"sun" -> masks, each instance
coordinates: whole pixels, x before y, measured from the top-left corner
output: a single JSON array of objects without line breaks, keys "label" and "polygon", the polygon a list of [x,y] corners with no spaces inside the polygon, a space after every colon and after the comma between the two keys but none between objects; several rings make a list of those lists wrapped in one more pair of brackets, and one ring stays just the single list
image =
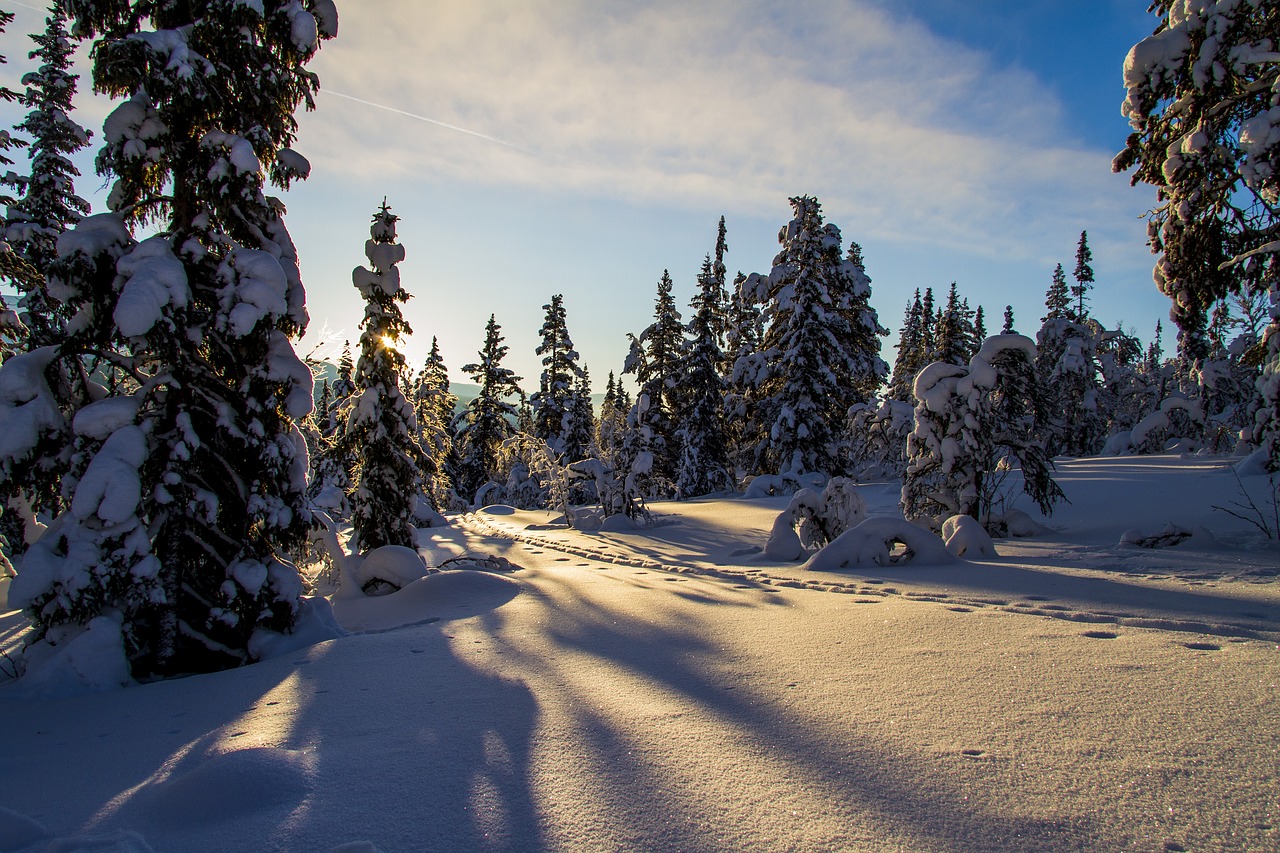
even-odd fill
[{"label": "sun", "polygon": [[383,335],[380,339],[383,346],[394,351],[403,353],[401,342],[398,339],[389,335]]}]

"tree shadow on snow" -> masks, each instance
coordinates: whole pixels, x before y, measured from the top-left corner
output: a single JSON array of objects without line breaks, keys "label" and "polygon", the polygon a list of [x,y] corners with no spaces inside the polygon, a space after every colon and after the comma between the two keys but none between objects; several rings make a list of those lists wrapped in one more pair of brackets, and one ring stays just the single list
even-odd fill
[{"label": "tree shadow on snow", "polygon": [[[785,699],[785,688],[759,680],[747,661],[726,660],[726,650],[686,610],[664,612],[662,595],[655,590],[654,608],[645,619],[585,598],[572,582],[549,576],[528,593],[546,608],[542,647],[511,644],[506,657],[540,696],[559,694],[554,704],[572,717],[574,742],[598,813],[608,815],[612,828],[578,841],[583,850],[608,848],[706,850],[761,848],[767,832],[779,830],[777,816],[794,807],[783,836],[769,841],[780,849],[848,849],[868,841],[867,826],[874,827],[876,842],[898,837],[907,848],[970,850],[1056,850],[1090,834],[1079,817],[1041,820],[1012,816],[972,804],[958,777],[937,774],[937,768],[907,745],[881,743],[858,737],[856,719],[834,733]],[[740,779],[717,776],[724,769],[700,758],[704,743],[720,749],[719,733],[689,727],[722,726],[742,762]],[[763,761],[792,783],[780,790],[750,783]],[[506,619],[500,611],[482,617],[490,636],[502,637]],[[740,819],[753,812],[768,816],[765,828]],[[615,667],[625,674],[620,682],[609,683],[608,674]],[[808,815],[822,815],[824,820],[806,826]]]},{"label": "tree shadow on snow", "polygon": [[[348,842],[366,841],[385,851],[526,850],[544,846],[528,782],[530,742],[539,715],[535,698],[524,684],[482,672],[462,658],[450,644],[448,621],[347,637],[245,668],[31,707],[30,731],[13,721],[5,738],[42,737],[41,760],[5,768],[16,751],[0,748],[0,773],[27,781],[19,795],[6,798],[7,807],[42,821],[57,836],[138,832],[155,850],[226,850],[325,851]],[[85,718],[95,721],[91,729],[75,730]],[[83,779],[75,778],[81,765],[92,769]]]}]

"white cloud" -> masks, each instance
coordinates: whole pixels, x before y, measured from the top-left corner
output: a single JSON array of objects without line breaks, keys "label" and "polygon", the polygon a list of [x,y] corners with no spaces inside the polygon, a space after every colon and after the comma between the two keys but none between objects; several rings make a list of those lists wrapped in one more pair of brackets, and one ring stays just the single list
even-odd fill
[{"label": "white cloud", "polygon": [[901,240],[905,234],[928,234],[931,242],[999,255],[1031,253],[1037,244],[1103,218],[1124,223],[1140,243],[1140,227],[1132,221],[1142,204],[1109,169],[1110,153],[1075,146],[1055,98],[1029,75],[996,69],[984,55],[939,39],[908,18],[896,18],[866,2],[596,2],[576,0],[520,5],[498,0],[458,3],[382,0],[376,13],[348,12],[339,39],[325,47],[314,66],[323,87],[507,142],[508,146],[332,97],[304,125],[304,149],[328,171],[465,183],[514,185],[750,214],[774,213],[789,194],[817,194],[832,218],[866,236]]}]

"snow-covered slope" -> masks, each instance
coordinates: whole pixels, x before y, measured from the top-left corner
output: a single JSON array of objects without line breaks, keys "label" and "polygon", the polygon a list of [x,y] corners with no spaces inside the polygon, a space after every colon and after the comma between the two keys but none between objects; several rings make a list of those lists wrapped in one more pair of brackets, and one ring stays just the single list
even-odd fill
[{"label": "snow-covered slope", "polygon": [[[1211,508],[1241,499],[1223,460],[1158,457],[1084,460],[1059,465],[1069,500],[1039,538],[996,542],[999,558],[818,573],[765,559],[761,549],[786,498],[693,501],[655,506],[659,525],[644,531],[582,533],[549,526],[547,514],[492,508],[451,529],[429,531],[428,563],[466,550],[505,557],[515,572],[444,571],[380,598],[338,600],[335,609],[350,635],[239,670],[56,700],[0,699],[0,777],[8,781],[0,822],[0,850],[184,851],[661,850],[1265,850],[1280,847],[1277,680],[1280,675],[1280,551],[1246,524]],[[1152,550],[1119,545],[1126,530],[1158,532],[1168,524],[1208,530],[1176,547]],[[893,484],[862,486],[872,519],[896,514]],[[9,649],[20,639],[21,619],[0,616],[0,641]]]}]

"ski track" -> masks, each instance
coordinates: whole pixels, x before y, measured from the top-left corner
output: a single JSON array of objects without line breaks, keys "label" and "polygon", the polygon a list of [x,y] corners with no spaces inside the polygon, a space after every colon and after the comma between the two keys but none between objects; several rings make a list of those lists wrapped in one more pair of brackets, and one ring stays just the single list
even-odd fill
[{"label": "ski track", "polygon": [[[1025,596],[1020,600],[966,596],[931,590],[903,591],[883,580],[870,578],[863,581],[815,580],[772,574],[763,569],[698,566],[690,564],[672,564],[621,552],[631,546],[613,542],[613,548],[587,548],[489,522],[474,511],[458,517],[458,523],[474,534],[534,546],[585,559],[632,569],[699,576],[732,582],[866,597],[854,603],[873,604],[890,597],[942,605],[955,612],[991,609],[1014,614],[1035,616],[1073,622],[1131,628],[1162,630],[1227,638],[1234,642],[1253,640],[1280,642],[1280,626],[1265,618],[1255,619],[1254,624],[1147,617],[1126,611],[1087,610],[1049,603],[1051,599],[1035,595]],[[1086,635],[1110,638],[1116,635],[1100,631],[1089,631]]]}]

